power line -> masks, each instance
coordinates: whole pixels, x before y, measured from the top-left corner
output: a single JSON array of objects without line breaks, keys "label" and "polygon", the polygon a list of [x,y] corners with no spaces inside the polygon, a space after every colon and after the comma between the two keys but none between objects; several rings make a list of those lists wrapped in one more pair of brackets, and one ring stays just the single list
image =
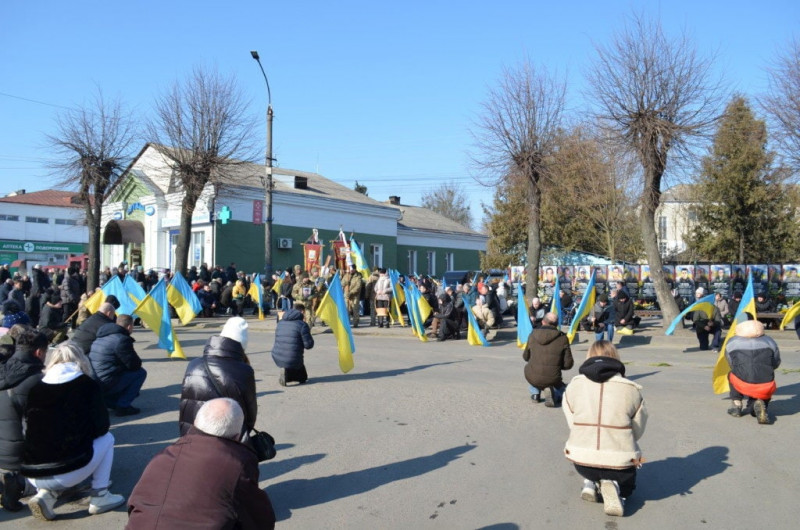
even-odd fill
[{"label": "power line", "polygon": [[65,106],[32,99],[3,92],[0,92],[0,96],[2,96],[34,103],[47,106],[66,109],[71,110],[73,108]]}]

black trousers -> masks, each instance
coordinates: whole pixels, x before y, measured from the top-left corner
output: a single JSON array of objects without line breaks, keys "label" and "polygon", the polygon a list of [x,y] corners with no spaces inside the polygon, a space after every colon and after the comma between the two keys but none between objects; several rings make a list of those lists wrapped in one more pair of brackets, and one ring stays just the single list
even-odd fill
[{"label": "black trousers", "polygon": [[612,480],[618,483],[620,490],[620,496],[626,498],[630,497],[635,488],[636,476],[636,466],[622,469],[615,469],[597,468],[574,464],[576,471],[585,479],[595,482],[602,480]]},{"label": "black trousers", "polygon": [[300,368],[285,368],[285,382],[293,382],[304,383],[308,380],[308,376],[305,365]]}]

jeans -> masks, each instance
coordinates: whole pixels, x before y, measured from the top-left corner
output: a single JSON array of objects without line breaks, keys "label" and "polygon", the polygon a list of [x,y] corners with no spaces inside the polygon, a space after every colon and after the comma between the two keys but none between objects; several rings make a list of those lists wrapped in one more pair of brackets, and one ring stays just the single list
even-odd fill
[{"label": "jeans", "polygon": [[115,408],[123,408],[131,406],[132,401],[139,396],[139,392],[146,378],[147,373],[143,367],[133,371],[126,371],[121,374],[115,384],[104,391],[107,406]]},{"label": "jeans", "polygon": [[[564,393],[566,389],[566,385],[562,384],[559,386],[551,386],[553,394],[553,398],[556,403],[560,403],[562,399]],[[540,395],[540,389],[532,385],[529,385],[529,390],[531,395]]]},{"label": "jeans", "polygon": [[29,478],[29,482],[39,489],[44,489],[52,491],[60,491],[75,486],[90,476],[92,477],[92,489],[97,491],[108,488],[110,480],[110,474],[113,461],[114,445],[114,436],[109,432],[93,440],[93,456],[89,463],[83,467],[66,473],[49,477]]},{"label": "jeans", "polygon": [[597,341],[602,340],[605,334],[607,334],[607,339],[609,342],[613,342],[614,330],[614,326],[609,323],[604,325],[604,329],[598,332],[595,332],[595,340]]}]

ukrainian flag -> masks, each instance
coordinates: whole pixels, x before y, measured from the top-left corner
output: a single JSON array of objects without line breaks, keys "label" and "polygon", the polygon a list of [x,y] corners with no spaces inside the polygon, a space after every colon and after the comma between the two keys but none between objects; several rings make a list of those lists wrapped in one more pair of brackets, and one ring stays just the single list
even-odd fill
[{"label": "ukrainian flag", "polygon": [[[96,290],[86,301],[85,306],[89,311],[93,313],[97,312],[101,304],[104,303],[108,296],[113,295],[119,300],[121,306],[115,311],[119,314],[133,315],[137,304],[140,299],[135,301],[129,296],[131,292],[128,287],[120,280],[118,275],[114,275],[112,279],[105,283],[101,288]],[[135,292],[135,294],[143,293],[143,290],[130,278],[126,275],[126,283],[130,282],[138,288]]]},{"label": "ukrainian flag", "polygon": [[135,308],[146,295],[144,288],[137,283],[130,275],[126,275],[124,280],[123,285],[128,294],[128,296],[134,303],[132,311],[136,309]]},{"label": "ukrainian flag", "polygon": [[473,313],[471,308],[465,307],[466,312],[468,316],[468,324],[467,339],[469,344],[474,346],[479,345],[486,347],[490,346],[482,332]]},{"label": "ukrainian flag", "polygon": [[712,377],[712,386],[715,394],[720,394],[729,391],[728,374],[731,370],[725,355],[726,346],[730,338],[734,336],[737,323],[748,319],[744,313],[749,313],[755,319],[757,316],[756,312],[752,278],[752,274],[748,274],[748,282],[735,316],[721,348],[714,369]]},{"label": "ukrainian flag", "polygon": [[[532,333],[533,329],[530,319],[529,310],[524,295],[521,283],[518,282],[517,305],[517,343],[518,347],[523,348],[526,346],[529,335]],[[465,308],[466,310],[471,312],[471,308]]]},{"label": "ukrainian flag", "polygon": [[784,330],[785,326],[793,321],[797,316],[800,312],[800,302],[796,302],[786,313],[780,324],[780,330]]},{"label": "ukrainian flag", "polygon": [[338,347],[340,368],[343,373],[349,372],[354,366],[353,355],[355,348],[346,305],[339,275],[335,274],[318,308],[316,313],[332,330],[336,338]]},{"label": "ukrainian flag", "polygon": [[167,297],[167,287],[163,277],[151,290],[135,309],[136,314],[159,336],[158,344],[160,348],[167,350],[171,357],[186,359],[184,354],[175,334],[171,323],[169,305]]},{"label": "ukrainian flag", "polygon": [[401,312],[400,307],[405,301],[405,295],[403,287],[399,283],[399,272],[391,268],[388,272],[392,291],[392,301],[390,307],[390,316],[394,322],[399,322],[405,328],[405,323]]},{"label": "ukrainian flag", "polygon": [[427,337],[424,330],[422,317],[420,309],[420,294],[416,286],[413,282],[409,282],[408,286],[405,287],[405,298],[411,327],[413,334],[423,342],[427,342]]},{"label": "ukrainian flag", "polygon": [[570,344],[572,343],[578,330],[578,327],[582,319],[586,317],[591,311],[595,304],[596,297],[595,280],[595,271],[593,271],[585,292],[574,317],[567,334]]},{"label": "ukrainian flag", "polygon": [[350,252],[353,262],[357,269],[365,280],[368,280],[370,275],[370,270],[366,260],[363,255],[360,248],[355,239],[351,235],[350,244]]},{"label": "ukrainian flag", "polygon": [[260,275],[256,274],[251,283],[249,288],[248,293],[253,301],[257,304],[258,312],[258,320],[264,320],[264,315],[262,305],[262,288],[261,284]]},{"label": "ukrainian flag", "polygon": [[167,288],[167,298],[169,303],[174,307],[182,325],[186,325],[198,314],[203,310],[200,301],[187,282],[179,272],[176,272],[170,282]]},{"label": "ukrainian flag", "polygon": [[560,298],[560,285],[558,276],[557,274],[553,292],[553,294],[550,311],[557,315],[557,327],[560,328],[562,321],[562,306]]},{"label": "ukrainian flag", "polygon": [[709,320],[713,317],[715,296],[713,293],[696,301],[681,312],[673,321],[667,329],[665,333],[667,335],[672,335],[676,328],[687,314],[693,311],[703,311],[707,316]]},{"label": "ukrainian flag", "polygon": [[273,285],[271,290],[277,294],[280,295],[280,289],[286,274],[284,270],[282,272],[275,281]]}]

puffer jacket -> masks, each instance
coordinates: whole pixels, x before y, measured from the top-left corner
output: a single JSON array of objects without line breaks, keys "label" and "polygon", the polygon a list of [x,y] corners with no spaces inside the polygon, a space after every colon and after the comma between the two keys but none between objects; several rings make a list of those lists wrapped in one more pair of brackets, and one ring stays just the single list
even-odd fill
[{"label": "puffer jacket", "polygon": [[122,373],[126,371],[135,371],[142,367],[142,361],[134,349],[135,338],[131,337],[127,329],[115,323],[104,324],[98,331],[96,340],[91,345],[89,359],[95,374],[96,379],[106,391],[113,387],[118,381]]},{"label": "puffer jacket", "polygon": [[763,334],[763,326],[757,321],[745,321],[737,324],[735,331],[736,335],[729,340],[725,350],[725,354],[733,374],[738,378],[746,383],[757,384],[768,383],[774,380],[774,370],[780,366],[781,362],[779,348],[773,339]]},{"label": "puffer jacket", "polygon": [[391,299],[392,291],[391,281],[388,275],[382,273],[379,277],[374,286],[375,298],[377,300],[388,301]]},{"label": "puffer jacket", "polygon": [[73,342],[82,348],[84,354],[88,355],[92,344],[96,338],[99,328],[110,323],[114,323],[114,320],[102,313],[97,312],[92,315],[76,329],[71,339]]},{"label": "puffer jacket", "polygon": [[[179,416],[179,426],[181,436],[185,435],[193,424],[198,410],[205,402],[218,397],[228,397],[238,402],[244,412],[243,434],[254,427],[257,413],[255,378],[253,369],[248,363],[243,348],[239,342],[226,337],[212,336],[207,341],[202,357],[190,361],[183,380]],[[221,390],[222,396],[215,388],[215,384]],[[214,377],[213,383],[208,377]]]},{"label": "puffer jacket", "polygon": [[27,348],[19,346],[6,363],[0,365],[0,469],[11,471],[16,471],[20,469],[24,440],[22,429],[22,414],[27,405],[28,397],[31,388],[37,384],[43,377],[43,363]]},{"label": "puffer jacket", "polygon": [[580,374],[572,379],[568,386],[563,399],[563,410],[570,428],[570,434],[564,450],[566,458],[574,463],[590,467],[624,469],[641,463],[641,452],[637,442],[643,434],[648,418],[640,386],[624,377],[625,369],[621,361],[608,357],[594,357],[586,360],[579,370]]},{"label": "puffer jacket", "polygon": [[570,370],[574,364],[568,339],[566,335],[555,327],[544,325],[532,331],[523,352],[523,358],[527,363],[524,369],[525,378],[530,384],[539,388],[563,385],[562,370]]},{"label": "puffer jacket", "polygon": [[272,351],[272,357],[277,366],[281,368],[300,368],[304,366],[304,350],[313,348],[314,340],[310,333],[309,326],[304,322],[302,313],[294,309],[290,309],[284,313],[276,328],[274,345]]}]

